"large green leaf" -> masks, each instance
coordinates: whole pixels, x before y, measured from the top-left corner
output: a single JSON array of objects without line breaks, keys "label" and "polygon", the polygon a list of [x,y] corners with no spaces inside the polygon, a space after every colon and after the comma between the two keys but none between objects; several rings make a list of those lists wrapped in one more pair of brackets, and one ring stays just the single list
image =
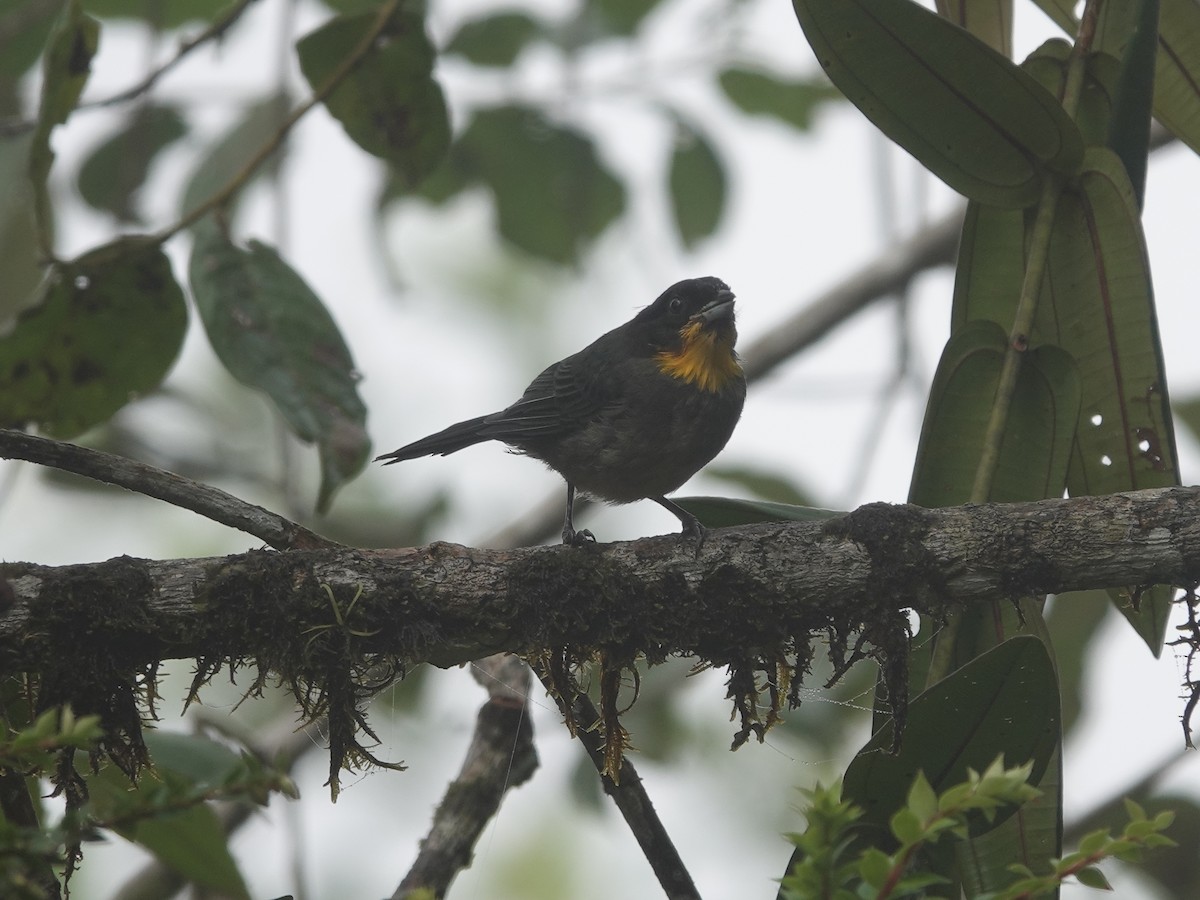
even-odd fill
[{"label": "large green leaf", "polygon": [[135,397],[158,386],[176,358],[186,330],[187,312],[182,292],[160,245],[142,238],[126,237],[97,249],[76,260],[54,265],[40,303],[20,314],[12,331],[0,339],[0,423],[12,428],[35,422],[50,436],[69,438],[103,421]]},{"label": "large green leaf", "polygon": [[[1106,148],[1090,148],[1076,189],[1063,192],[1055,219],[1036,333],[1061,345],[1076,360],[1083,388],[1081,413],[1068,480],[1069,491],[1076,496],[1179,484],[1178,464],[1147,256],[1134,192],[1120,160]],[[1160,652],[1170,606],[1170,592],[1158,591],[1144,596],[1137,612],[1127,600],[1118,605],[1155,653]]]},{"label": "large green leaf", "polygon": [[[864,811],[863,821],[886,831],[890,816],[901,807],[918,771],[922,771],[937,792],[967,780],[967,768],[981,772],[1001,753],[1009,766],[1033,761],[1032,784],[1041,781],[1059,740],[1058,694],[1053,665],[1044,644],[1035,637],[1019,636],[1007,640],[964,666],[911,700],[900,749],[893,755],[893,724],[889,719],[857,754],[845,773],[842,796],[858,804]],[[971,831],[977,834],[987,829],[981,823]]]},{"label": "large green leaf", "polygon": [[588,134],[551,122],[539,112],[525,108],[508,106],[480,111],[452,149],[449,162],[459,182],[484,182],[494,195],[499,233],[509,242],[534,256],[560,263],[576,263],[582,251],[625,209],[625,191],[621,182],[603,165]]},{"label": "large green leaf", "polygon": [[38,117],[29,156],[29,167],[39,221],[49,222],[50,206],[46,183],[54,158],[49,136],[55,127],[65,122],[77,103],[90,73],[91,61],[98,47],[99,23],[83,13],[78,0],[72,0],[51,37],[43,64],[43,76]]},{"label": "large green leaf", "polygon": [[1024,207],[1037,201],[1046,171],[1073,172],[1081,159],[1082,141],[1078,129],[1057,101],[1028,74],[969,33],[908,0],[792,0],[796,14],[813,49],[832,81],[884,132],[945,182],[971,199],[999,206]]},{"label": "large green leaf", "polygon": [[366,410],[356,390],[358,378],[351,355],[332,317],[304,280],[269,247],[254,241],[245,249],[238,248],[214,230],[198,235],[190,263],[190,283],[199,313],[214,350],[230,373],[242,383],[266,392],[298,438],[318,444],[322,475],[317,507],[326,510],[336,489],[364,468],[371,446],[365,430]]},{"label": "large green leaf", "polygon": [[[366,55],[324,101],[328,111],[341,123],[352,140],[369,153],[386,161],[413,186],[438,166],[450,143],[450,127],[444,96],[432,73],[436,54],[425,33],[423,15],[404,6],[389,21]],[[338,16],[297,42],[301,70],[315,91],[320,89],[358,47],[377,21],[377,12]]]},{"label": "large green leaf", "polygon": [[724,167],[714,148],[705,136],[689,125],[678,122],[669,173],[669,184],[672,209],[677,230],[685,247],[691,249],[701,240],[712,235],[718,227],[724,211],[726,199],[726,176]]}]

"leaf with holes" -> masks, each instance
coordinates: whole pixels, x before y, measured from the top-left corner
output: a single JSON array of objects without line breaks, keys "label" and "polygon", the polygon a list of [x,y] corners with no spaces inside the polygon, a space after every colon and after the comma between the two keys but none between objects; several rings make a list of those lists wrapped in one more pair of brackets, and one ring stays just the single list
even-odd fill
[{"label": "leaf with holes", "polygon": [[[1134,191],[1119,159],[1106,148],[1090,148],[1077,189],[1064,191],[1054,223],[1038,321],[1039,332],[1053,338],[1076,360],[1083,388],[1081,412],[1067,486],[1075,497],[1180,484],[1173,428],[1147,255]],[[1144,595],[1137,611],[1127,599],[1117,604],[1156,654],[1161,651],[1170,605],[1169,591]]]},{"label": "leaf with holes", "polygon": [[183,293],[160,246],[144,238],[126,237],[97,249],[76,260],[56,264],[44,286],[41,303],[19,315],[12,331],[0,339],[0,424],[9,428],[35,423],[51,436],[68,439],[104,421],[136,396],[158,387],[177,356],[188,324]]}]

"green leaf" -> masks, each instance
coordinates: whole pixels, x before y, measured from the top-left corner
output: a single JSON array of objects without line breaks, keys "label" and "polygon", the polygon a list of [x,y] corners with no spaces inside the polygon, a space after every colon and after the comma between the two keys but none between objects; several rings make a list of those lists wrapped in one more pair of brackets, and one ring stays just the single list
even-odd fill
[{"label": "green leaf", "polygon": [[[450,143],[450,126],[442,89],[432,75],[436,54],[425,33],[423,16],[405,6],[390,19],[368,53],[325,99],[325,107],[343,126],[350,138],[366,151],[388,162],[411,185],[418,184],[439,165]],[[377,12],[338,16],[297,42],[301,70],[315,91],[320,89],[358,47],[377,21]]]},{"label": "green leaf", "polygon": [[722,70],[719,76],[719,84],[729,100],[747,115],[763,115],[770,116],[805,132],[812,127],[814,113],[820,104],[840,99],[841,93],[823,79],[786,80],[762,71],[733,67]]},{"label": "green leaf", "polygon": [[591,137],[581,132],[551,122],[535,110],[509,106],[479,111],[451,152],[451,163],[465,181],[486,183],[494,195],[499,234],[512,244],[536,257],[564,264],[577,262],[584,248],[625,210],[625,188],[600,161]]},{"label": "green leaf", "polygon": [[1080,883],[1087,887],[1099,890],[1110,891],[1114,890],[1099,868],[1093,866],[1084,868],[1078,871],[1075,876]]},{"label": "green leaf", "polygon": [[[1147,256],[1134,193],[1120,160],[1106,148],[1089,148],[1077,190],[1064,190],[1055,219],[1035,336],[1057,342],[1076,360],[1083,388],[1081,412],[1068,479],[1069,492],[1076,497],[1180,484],[1177,457]],[[1126,602],[1118,605],[1155,654],[1160,653],[1170,607],[1170,593],[1161,591],[1143,596],[1139,612]]]},{"label": "green leaf", "polygon": [[191,786],[204,790],[220,787],[232,775],[245,769],[242,757],[227,746],[203,736],[155,729],[145,731],[143,736],[156,770],[169,771],[184,778]]},{"label": "green leaf", "polygon": [[[0,29],[0,97],[16,90],[16,82],[40,59],[58,11],[58,4],[48,3],[37,0],[8,0],[2,5],[5,27]],[[7,109],[6,114],[16,113],[17,109]]]},{"label": "green leaf", "polygon": [[1114,101],[1107,143],[1124,165],[1136,197],[1139,210],[1143,207],[1153,101],[1159,17],[1159,0],[1137,0],[1133,2],[1101,4],[1094,46],[1099,51],[1106,51],[1121,61],[1115,86]]},{"label": "green leaf", "polygon": [[215,812],[206,805],[196,805],[181,811],[156,815],[152,819],[140,821],[131,827],[117,829],[124,837],[141,845],[155,855],[159,861],[194,884],[234,898],[249,898],[249,893],[227,845],[224,830]]},{"label": "green leaf", "polygon": [[701,239],[711,236],[716,230],[722,217],[726,203],[727,181],[724,166],[711,144],[700,132],[678,122],[669,174],[669,185],[675,224],[685,247],[691,250]]},{"label": "green leaf", "polygon": [[70,438],[105,420],[136,396],[158,387],[178,354],[187,326],[187,313],[183,294],[159,245],[143,238],[126,237],[99,248],[74,261],[56,264],[46,282],[40,304],[21,313],[12,331],[0,339],[0,421],[6,428],[36,423],[51,437]]},{"label": "green leaf", "polygon": [[[1161,0],[1154,81],[1154,115],[1168,129],[1196,152],[1200,153],[1200,42],[1194,38],[1200,31],[1200,5],[1193,0]],[[1078,26],[1072,0],[1034,0],[1067,34],[1076,34]],[[1129,4],[1103,4],[1107,6],[1127,7]]]},{"label": "green leaf", "polygon": [[187,133],[187,124],[178,110],[171,106],[140,105],[117,132],[97,147],[84,162],[80,170],[78,181],[80,196],[94,208],[111,213],[124,223],[136,223],[141,220],[136,210],[137,193],[145,182],[151,165],[158,154]]},{"label": "green leaf", "polygon": [[676,497],[672,501],[699,518],[704,525],[715,528],[766,522],[817,521],[842,516],[844,512],[763,501],[701,496],[697,497]]},{"label": "green leaf", "polygon": [[317,509],[325,512],[337,487],[364,469],[371,446],[365,430],[366,410],[356,390],[358,378],[351,355],[330,314],[305,282],[270,248],[253,240],[244,251],[213,231],[198,238],[190,262],[191,288],[208,337],[218,357],[236,379],[267,394],[299,439],[318,444],[322,474]]},{"label": "green leaf", "polygon": [[1200,5],[1193,0],[1161,0],[1157,61],[1155,74],[1154,115],[1195,152],[1200,153],[1200,41],[1195,38],[1200,32]]},{"label": "green leaf", "polygon": [[539,21],[522,12],[502,12],[466,21],[446,45],[444,53],[459,55],[478,66],[502,68],[511,66],[524,48],[533,40],[542,35],[543,29]]},{"label": "green leaf", "polygon": [[[968,770],[983,771],[1001,753],[1009,764],[1033,761],[1032,784],[1041,780],[1059,739],[1059,720],[1054,669],[1044,645],[1036,637],[1020,636],[1008,640],[965,664],[911,701],[902,743],[896,755],[889,752],[893,744],[893,722],[888,720],[857,754],[844,775],[843,796],[864,809],[863,821],[884,829],[901,805],[920,770],[938,793],[967,780]],[[972,833],[979,833],[991,827],[981,819],[973,823]],[[996,818],[998,822],[1016,810],[1010,809]]]},{"label": "green leaf", "polygon": [[908,0],[793,0],[794,9],[807,38],[830,78],[873,123],[950,186],[972,199],[1003,207],[1025,207],[1037,201],[1047,171],[1072,173],[1079,164],[1083,147],[1080,132],[1055,98],[1013,63],[965,31]]},{"label": "green leaf", "polygon": [[29,167],[39,222],[49,222],[50,206],[46,183],[55,156],[50,144],[50,135],[55,127],[65,122],[75,107],[89,77],[91,61],[98,47],[99,23],[83,13],[78,0],[71,0],[62,20],[51,37],[43,65],[43,76],[38,117],[29,157]]},{"label": "green leaf", "polygon": [[[1008,340],[1003,328],[992,322],[975,319],[960,327],[947,343],[934,378],[917,453],[910,502],[929,508],[967,503],[981,452]],[[1044,345],[1027,353],[1027,363],[1021,367],[989,502],[1014,502],[1060,496],[1065,482],[1080,401],[1080,383],[1070,357],[1054,346]]]}]

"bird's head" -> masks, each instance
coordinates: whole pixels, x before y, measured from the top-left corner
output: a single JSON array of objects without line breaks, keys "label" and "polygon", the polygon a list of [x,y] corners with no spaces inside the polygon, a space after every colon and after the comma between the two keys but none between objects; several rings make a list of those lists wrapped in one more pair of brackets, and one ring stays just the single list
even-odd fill
[{"label": "bird's head", "polygon": [[654,357],[661,371],[711,392],[721,391],[731,379],[740,377],[742,373],[734,347],[737,339],[733,293],[723,281],[714,277],[703,277],[679,282],[669,288],[633,320],[648,336]]}]

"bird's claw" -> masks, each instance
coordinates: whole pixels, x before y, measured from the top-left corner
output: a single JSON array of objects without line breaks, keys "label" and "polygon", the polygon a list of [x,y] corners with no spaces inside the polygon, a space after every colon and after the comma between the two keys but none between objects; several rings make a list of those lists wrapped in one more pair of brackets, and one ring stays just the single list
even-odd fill
[{"label": "bird's claw", "polygon": [[579,546],[596,543],[596,538],[590,530],[584,529],[576,532],[573,528],[564,528],[562,535],[564,545]]}]

